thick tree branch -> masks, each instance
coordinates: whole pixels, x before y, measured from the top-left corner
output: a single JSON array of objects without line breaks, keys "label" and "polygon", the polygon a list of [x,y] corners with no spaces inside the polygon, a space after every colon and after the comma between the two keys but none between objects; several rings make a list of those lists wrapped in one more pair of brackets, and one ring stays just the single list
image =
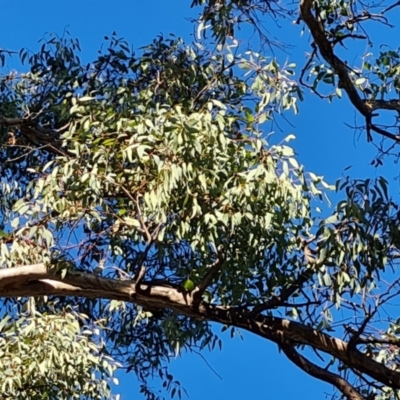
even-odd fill
[{"label": "thick tree branch", "polygon": [[173,286],[167,282],[155,284],[144,281],[137,282],[133,280],[129,281],[112,279],[85,272],[69,271],[64,278],[44,264],[36,264],[20,267],[0,269],[0,297],[23,297],[47,295],[75,296],[89,298],[95,298],[112,299],[136,303],[140,305],[164,308],[168,307],[188,316],[197,317],[201,316],[192,310],[192,297],[181,290],[179,286]]},{"label": "thick tree branch", "polygon": [[297,344],[304,344],[337,358],[344,364],[361,372],[394,389],[400,389],[400,373],[392,370],[362,353],[355,348],[351,348],[348,343],[307,326],[300,323],[281,318],[259,315],[255,316],[252,312],[242,308],[228,308],[212,305],[202,301],[196,305],[193,296],[180,288],[166,282],[128,281],[110,279],[83,272],[70,272],[63,278],[57,273],[43,264],[32,265],[7,269],[0,269],[0,297],[17,297],[47,295],[72,296],[94,298],[113,299],[136,303],[145,307],[169,308],[181,314],[198,319],[204,319],[244,329],[278,344],[286,343]]}]

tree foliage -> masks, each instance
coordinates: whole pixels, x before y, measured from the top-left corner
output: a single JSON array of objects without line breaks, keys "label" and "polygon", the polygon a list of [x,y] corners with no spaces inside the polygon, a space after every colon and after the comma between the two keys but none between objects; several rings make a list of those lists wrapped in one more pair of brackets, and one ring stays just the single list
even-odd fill
[{"label": "tree foliage", "polygon": [[[268,1],[208,1],[193,1],[203,7],[198,30],[199,39],[191,45],[175,38],[158,37],[138,54],[116,35],[106,39],[108,46],[87,66],[80,62],[78,40],[50,35],[36,54],[23,49],[19,54],[26,72],[11,72],[0,81],[0,140],[1,184],[0,292],[3,299],[0,345],[2,369],[0,385],[9,398],[110,398],[109,385],[116,367],[123,366],[137,374],[145,398],[156,399],[164,394],[152,391],[148,381],[157,375],[169,396],[185,396],[182,387],[168,371],[168,360],[185,351],[217,347],[222,344],[211,324],[216,321],[224,329],[245,329],[277,344],[287,358],[309,374],[334,386],[343,399],[396,399],[399,395],[399,321],[391,317],[389,304],[398,294],[400,281],[395,277],[400,244],[398,205],[390,198],[385,178],[361,180],[343,178],[335,185],[342,198],[327,216],[321,212],[334,188],[298,163],[290,145],[293,135],[277,139],[268,132],[271,122],[297,111],[305,90],[331,100],[345,93],[364,119],[368,141],[376,132],[388,140],[381,142],[381,152],[398,141],[394,128],[375,123],[377,109],[398,110],[398,101],[386,97],[398,91],[397,51],[383,51],[373,63],[365,59],[359,71],[342,61],[334,51],[348,39],[362,39],[358,26],[364,21],[384,20],[390,6],[373,15],[365,3],[302,0],[299,10]],[[294,64],[283,63],[266,53],[243,50],[234,37],[237,25],[250,22],[265,43],[271,45],[260,21],[263,14],[283,18],[296,15],[313,36],[312,52],[296,79]],[[325,84],[334,88],[328,95],[321,94],[320,87]],[[211,28],[213,44],[205,37]],[[320,358],[309,357],[312,348]]]},{"label": "tree foliage", "polygon": [[118,365],[104,353],[104,344],[91,338],[97,332],[82,324],[88,317],[71,312],[66,308],[64,314],[42,315],[32,310],[20,314],[18,319],[13,320],[9,315],[1,321],[1,333],[2,337],[0,343],[2,377],[1,382],[2,398],[7,399],[79,399],[83,397],[89,399],[100,399],[110,396],[109,379]]}]

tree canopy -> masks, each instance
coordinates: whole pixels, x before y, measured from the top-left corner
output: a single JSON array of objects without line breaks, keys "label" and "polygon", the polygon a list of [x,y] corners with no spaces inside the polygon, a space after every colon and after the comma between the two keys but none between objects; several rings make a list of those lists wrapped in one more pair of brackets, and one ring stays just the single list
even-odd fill
[{"label": "tree canopy", "polygon": [[[89,65],[81,62],[79,41],[68,36],[48,36],[37,53],[20,49],[21,69],[0,76],[0,291],[2,306],[0,326],[0,389],[5,399],[110,399],[114,372],[120,367],[136,373],[144,398],[185,397],[184,389],[168,370],[168,361],[185,351],[219,348],[221,341],[215,322],[224,330],[246,330],[276,344],[287,358],[306,373],[333,386],[332,397],[351,400],[396,400],[400,394],[400,323],[390,306],[398,300],[400,285],[397,269],[400,252],[399,206],[389,194],[389,181],[383,177],[363,180],[344,176],[333,186],[317,173],[306,170],[295,157],[293,135],[271,135],[271,124],[308,106],[304,96],[311,94],[321,98],[321,105],[346,96],[364,123],[354,130],[365,131],[364,139],[377,147],[378,155],[372,162],[378,166],[392,155],[397,157],[400,78],[399,50],[381,47],[377,55],[360,51],[357,68],[343,56],[348,42],[356,40],[378,47],[369,32],[379,26],[390,26],[389,14],[400,4],[369,4],[361,1],[303,0],[297,3],[256,0],[193,0],[200,13],[193,44],[177,38],[157,36],[152,43],[136,51],[116,34],[105,38],[106,45]],[[309,39],[310,52],[304,60],[280,61],[275,49],[286,45],[275,40],[266,28],[268,18],[295,22]],[[238,39],[245,24],[258,34],[259,50],[248,50]],[[158,375],[166,392],[153,391],[148,382]],[[394,122],[378,116],[378,110],[387,110],[394,114]],[[11,50],[0,51],[4,69]],[[341,200],[331,206],[329,199],[335,190]]]}]

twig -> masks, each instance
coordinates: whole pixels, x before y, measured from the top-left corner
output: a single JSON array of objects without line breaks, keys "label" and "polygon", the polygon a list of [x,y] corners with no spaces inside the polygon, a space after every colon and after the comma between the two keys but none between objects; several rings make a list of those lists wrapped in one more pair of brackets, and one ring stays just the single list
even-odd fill
[{"label": "twig", "polygon": [[[254,307],[251,313],[252,315],[256,315],[268,309],[275,308],[279,306],[283,306],[287,301],[296,291],[300,289],[305,282],[311,278],[315,271],[314,267],[310,267],[298,276],[297,280],[281,291],[280,295],[276,296],[273,296],[267,301]],[[317,261],[314,252],[309,248],[309,244],[316,238],[312,238],[307,241],[301,238],[300,239],[303,246],[304,256],[308,264],[315,265]]]},{"label": "twig", "polygon": [[137,195],[135,200],[134,201],[136,205],[137,209],[138,219],[143,230],[146,236],[147,240],[147,245],[148,245],[153,242],[153,240],[152,236],[149,231],[146,225],[143,220],[139,202],[139,195]]},{"label": "twig", "polygon": [[135,289],[137,292],[139,288],[141,283],[143,280],[145,273],[146,269],[144,265],[140,265],[136,270],[134,278],[135,284]]},{"label": "twig", "polygon": [[217,373],[216,371],[210,364],[206,359],[200,352],[193,350],[191,351],[193,352],[201,357],[202,359],[210,369],[220,380],[223,380],[222,376]]},{"label": "twig", "polygon": [[367,316],[364,320],[359,329],[353,331],[353,335],[350,339],[348,343],[348,349],[351,350],[355,348],[368,323],[372,318],[375,314],[376,310],[373,312],[369,312]]},{"label": "twig", "polygon": [[397,2],[393,4],[382,11],[382,15],[383,14],[389,11],[395,7],[400,5],[400,1],[397,1]]}]

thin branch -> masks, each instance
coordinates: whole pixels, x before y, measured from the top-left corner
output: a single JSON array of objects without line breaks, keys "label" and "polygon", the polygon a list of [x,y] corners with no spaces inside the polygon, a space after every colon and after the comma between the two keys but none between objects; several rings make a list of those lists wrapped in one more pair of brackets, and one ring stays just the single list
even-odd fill
[{"label": "thin branch", "polygon": [[199,352],[195,350],[192,350],[190,351],[196,354],[202,358],[202,359],[210,370],[221,380],[223,380],[222,376],[219,374],[217,372],[210,364],[204,356]]},{"label": "thin branch", "polygon": [[292,283],[286,288],[281,291],[280,295],[276,296],[272,296],[270,300],[256,306],[252,311],[252,315],[256,316],[266,310],[275,308],[282,305],[286,304],[286,302],[296,291],[300,289],[305,282],[310,279],[314,272],[312,269],[308,269],[298,276],[296,281]]},{"label": "thin branch", "polygon": [[141,265],[137,267],[134,279],[135,281],[135,288],[136,290],[140,289],[140,285],[143,280],[146,270],[145,266],[143,265]]},{"label": "thin branch", "polygon": [[290,284],[287,288],[282,289],[280,294],[277,296],[273,296],[267,301],[254,307],[254,308],[251,314],[255,316],[263,311],[281,306],[287,303],[287,301],[296,291],[301,289],[304,283],[305,283],[312,277],[315,272],[315,268],[311,267],[317,263],[315,251],[311,250],[309,246],[310,244],[315,238],[312,238],[307,241],[301,238],[305,261],[311,266],[301,273],[294,282]]},{"label": "thin branch", "polygon": [[[399,347],[400,345],[400,339],[396,338],[379,338],[368,336],[370,337],[362,337],[360,333],[356,340],[356,344],[378,344],[391,345]],[[346,325],[345,330],[354,335],[357,335],[359,332],[359,330],[354,328],[351,326]]]},{"label": "thin branch", "polygon": [[397,2],[389,6],[385,9],[382,11],[382,15],[383,14],[400,5],[400,1],[397,1]]},{"label": "thin branch", "polygon": [[372,319],[376,312],[378,308],[376,308],[373,312],[369,312],[361,325],[358,330],[353,331],[353,335],[350,339],[348,344],[350,349],[351,348],[355,348],[355,346],[356,346],[368,323]]},{"label": "thin branch", "polygon": [[400,135],[396,135],[386,131],[378,127],[370,122],[371,123],[367,124],[367,130],[368,132],[368,128],[373,131],[398,143],[400,143]]},{"label": "thin branch", "polygon": [[346,39],[350,38],[357,39],[362,39],[364,40],[368,38],[364,35],[356,34],[352,34],[348,33],[350,34],[345,34],[341,36],[335,37],[332,42],[333,45],[335,45],[339,43],[341,43]]},{"label": "thin branch", "polygon": [[215,262],[210,266],[206,274],[201,281],[194,290],[193,297],[196,303],[200,302],[205,291],[211,284],[221,270],[221,268],[224,263],[226,259],[226,256],[222,249],[217,249],[217,258]]},{"label": "thin branch", "polygon": [[140,205],[139,195],[137,195],[135,201],[129,193],[123,186],[121,186],[123,189],[134,202],[136,204],[137,210],[137,216],[138,220],[140,223],[141,227],[145,234],[147,239],[147,244],[148,246],[152,244],[153,242],[153,238],[148,229],[143,219],[141,210]]}]

